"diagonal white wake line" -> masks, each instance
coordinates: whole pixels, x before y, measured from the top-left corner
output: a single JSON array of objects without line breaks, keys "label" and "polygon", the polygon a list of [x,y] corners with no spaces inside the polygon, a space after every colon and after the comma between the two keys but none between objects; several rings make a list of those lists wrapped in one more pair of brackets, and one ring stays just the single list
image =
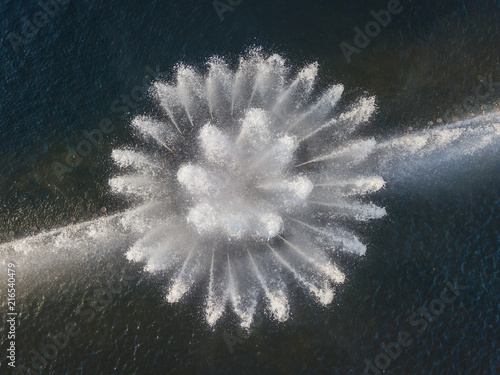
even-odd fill
[{"label": "diagonal white wake line", "polygon": [[359,163],[363,161],[372,153],[376,146],[376,141],[373,139],[368,139],[355,142],[341,148],[337,149],[326,155],[321,156],[294,166],[298,167],[317,162],[339,159],[346,159],[346,165],[353,165]]},{"label": "diagonal white wake line", "polygon": [[249,328],[253,320],[253,316],[256,302],[250,305],[247,309],[243,309],[240,302],[241,297],[237,296],[237,287],[232,270],[230,261],[229,254],[227,254],[228,262],[229,284],[229,292],[233,308],[236,313],[240,318],[242,320],[241,325],[244,328]]},{"label": "diagonal white wake line", "polygon": [[214,287],[214,266],[215,248],[212,252],[211,262],[209,279],[208,292],[208,299],[209,301],[213,300],[214,294],[215,293],[214,290],[213,285]]},{"label": "diagonal white wake line", "polygon": [[450,176],[463,175],[468,168],[480,169],[496,163],[499,159],[500,151],[500,112],[495,112],[456,123],[442,126],[432,129],[419,131],[398,137],[392,137],[378,144],[374,154],[374,171],[390,182],[401,181],[421,184],[426,181],[439,182]]},{"label": "diagonal white wake line", "polygon": [[290,271],[299,282],[312,294],[324,305],[330,304],[334,296],[334,292],[330,285],[325,282],[322,288],[319,288],[310,282],[306,280],[303,276],[299,274],[297,270],[294,268],[285,260],[268,244],[267,245],[270,249],[277,260]]},{"label": "diagonal white wake line", "polygon": [[[26,254],[34,250],[34,246],[38,243],[43,243],[43,241],[53,238],[63,234],[74,234],[79,231],[84,230],[89,227],[94,226],[100,223],[100,227],[108,226],[111,221],[118,220],[124,216],[133,212],[133,211],[140,212],[141,209],[148,208],[149,204],[144,204],[144,205],[137,208],[138,209],[118,213],[103,217],[93,221],[88,221],[56,229],[54,229],[31,236],[5,243],[0,244],[0,250],[6,250],[10,248],[17,252]],[[33,244],[33,246],[29,245]]]},{"label": "diagonal white wake line", "polygon": [[172,91],[177,91],[171,85],[159,83],[154,84],[155,92],[155,96],[160,102],[161,107],[165,110],[169,118],[176,128],[178,132],[182,135],[182,132],[179,127],[172,110],[170,101],[173,100],[173,95]]},{"label": "diagonal white wake line", "polygon": [[207,303],[205,311],[206,316],[206,320],[211,327],[213,327],[217,321],[223,314],[225,309],[226,301],[226,296],[224,293],[218,302],[215,292],[214,279],[214,265],[215,249],[213,249],[210,270],[210,275],[208,289]]},{"label": "diagonal white wake line", "polygon": [[192,127],[195,127],[192,117],[191,112],[189,107],[192,102],[191,99],[194,95],[194,91],[191,84],[193,82],[188,80],[190,75],[194,73],[192,69],[184,66],[181,66],[178,71],[177,80],[177,92],[181,103],[187,115]]},{"label": "diagonal white wake line", "polygon": [[164,141],[164,134],[160,132],[161,127],[158,127],[158,122],[148,117],[144,116],[137,116],[132,122],[132,126],[145,136],[153,138],[157,143],[167,149],[171,152],[173,152],[172,148]]},{"label": "diagonal white wake line", "polygon": [[349,190],[340,192],[336,192],[336,195],[342,195],[346,196],[353,195],[360,195],[364,194],[373,193],[381,189],[385,186],[386,182],[382,177],[378,176],[360,176],[355,178],[349,179],[340,179],[335,181],[331,181],[324,183],[318,183],[314,184],[314,187],[327,188],[349,188]]},{"label": "diagonal white wake line", "polygon": [[183,135],[183,134],[179,127],[171,110],[167,110],[167,114],[177,130],[182,137]]},{"label": "diagonal white wake line", "polygon": [[260,272],[249,250],[247,249],[253,268],[255,274],[265,293],[266,297],[268,301],[268,306],[274,318],[279,321],[282,322],[287,320],[289,316],[289,306],[288,301],[283,291],[279,290],[275,292],[270,291],[265,279]]},{"label": "diagonal white wake line", "polygon": [[[179,273],[175,278],[169,291],[166,297],[168,302],[173,303],[179,301],[182,297],[189,289],[191,282],[188,284],[184,278],[187,266],[192,257],[196,247],[198,243],[195,243],[192,248],[189,252],[185,260]],[[189,275],[192,277],[195,275]]]},{"label": "diagonal white wake line", "polygon": [[235,309],[237,308],[237,300],[235,283],[232,272],[229,254],[227,254],[228,265],[229,281],[229,290],[232,304]]},{"label": "diagonal white wake line", "polygon": [[349,127],[342,129],[344,133],[350,134],[361,124],[367,121],[375,110],[376,109],[374,96],[369,98],[361,98],[358,103],[354,105],[352,110],[346,113],[341,114],[337,119],[333,119],[322,125],[317,128],[310,133],[299,140],[300,143],[309,138],[315,135],[321,131],[339,123],[345,127],[348,125]]},{"label": "diagonal white wake line", "polygon": [[338,216],[351,216],[360,221],[367,221],[373,219],[378,219],[383,217],[387,214],[385,208],[376,205],[371,203],[347,202],[332,202],[334,203],[309,200],[306,202],[317,205],[331,208],[336,209],[335,214]]},{"label": "diagonal white wake line", "polygon": [[240,85],[242,83],[244,72],[241,64],[238,69],[234,75],[234,78],[232,86],[231,99],[231,116],[235,115],[234,114],[234,108],[236,100],[237,95],[239,95]]},{"label": "diagonal white wake line", "polygon": [[298,142],[301,143],[306,140],[313,136],[322,130],[330,127],[338,123],[338,119],[332,119],[328,121],[328,122],[314,130],[300,139],[299,140]]},{"label": "diagonal white wake line", "polygon": [[345,275],[334,265],[328,261],[325,261],[325,263],[320,263],[311,257],[307,255],[300,249],[284,238],[280,235],[277,236],[281,239],[292,249],[304,259],[311,264],[318,270],[327,276],[331,280],[338,283],[343,283],[345,280]]},{"label": "diagonal white wake line", "polygon": [[299,89],[299,84],[303,83],[304,87],[304,92],[307,96],[311,93],[313,86],[315,80],[317,75],[319,65],[316,63],[311,63],[302,69],[294,79],[290,85],[278,96],[270,112],[276,113],[277,108],[278,108],[286,102],[295,91],[295,90]]},{"label": "diagonal white wake line", "polygon": [[337,227],[336,229],[340,233],[336,233],[328,230],[318,228],[293,218],[287,216],[287,219],[295,222],[317,233],[329,238],[333,241],[342,244],[346,249],[348,251],[361,255],[365,254],[366,250],[366,246],[361,243],[357,237],[353,234]]},{"label": "diagonal white wake line", "polygon": [[333,109],[336,105],[340,98],[342,94],[344,89],[342,85],[335,85],[328,89],[311,108],[307,111],[298,116],[298,118],[288,127],[286,131],[287,133],[292,130],[309,116],[313,115],[317,111],[323,107],[325,109],[324,112],[325,116],[328,111]]},{"label": "diagonal white wake line", "polygon": [[190,122],[192,127],[194,127],[194,123],[189,110],[186,103],[183,100],[183,106],[186,113]]},{"label": "diagonal white wake line", "polygon": [[247,249],[248,254],[253,266],[254,271],[259,282],[267,295],[269,294],[269,289],[265,280],[259,270],[249,250]]},{"label": "diagonal white wake line", "polygon": [[183,135],[172,111],[169,107],[163,107],[167,113],[168,116],[171,121],[174,125],[177,130],[181,136]]}]

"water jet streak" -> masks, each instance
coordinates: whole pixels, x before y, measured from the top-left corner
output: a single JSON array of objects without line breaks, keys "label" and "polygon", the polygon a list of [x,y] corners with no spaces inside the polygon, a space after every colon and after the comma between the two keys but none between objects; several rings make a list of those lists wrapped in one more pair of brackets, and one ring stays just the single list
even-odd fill
[{"label": "water jet streak", "polygon": [[322,283],[322,285],[318,286],[304,277],[282,257],[268,244],[267,245],[272,252],[274,256],[286,269],[290,271],[300,284],[301,284],[313,295],[314,295],[321,304],[326,305],[330,303],[333,299],[334,294],[333,290],[329,284],[325,282]]},{"label": "water jet streak", "polygon": [[208,288],[207,303],[206,302],[205,314],[207,322],[209,326],[213,327],[220,317],[223,315],[226,303],[227,294],[222,292],[217,295],[217,288],[222,291],[223,287],[221,285],[217,285],[216,282],[214,273],[214,269],[215,249],[212,253],[212,256],[210,270],[210,276]]},{"label": "water jet streak", "polygon": [[185,260],[180,271],[177,276],[173,280],[172,285],[169,290],[167,294],[166,298],[168,302],[175,302],[179,301],[182,297],[188,290],[192,284],[195,274],[193,269],[190,273],[186,272],[187,267],[193,256],[193,255],[196,244],[191,250]]},{"label": "water jet streak", "polygon": [[305,260],[310,263],[318,270],[327,276],[331,281],[335,282],[340,283],[344,282],[345,277],[338,268],[326,260],[319,261],[306,254],[305,252],[282,237],[278,236],[281,239],[291,248]]},{"label": "water jet streak", "polygon": [[289,315],[289,307],[287,298],[282,290],[271,291],[268,286],[266,280],[261,273],[258,268],[249,250],[247,250],[252,264],[255,275],[263,289],[266,297],[268,301],[268,307],[273,317],[277,320],[281,322],[286,321]]}]

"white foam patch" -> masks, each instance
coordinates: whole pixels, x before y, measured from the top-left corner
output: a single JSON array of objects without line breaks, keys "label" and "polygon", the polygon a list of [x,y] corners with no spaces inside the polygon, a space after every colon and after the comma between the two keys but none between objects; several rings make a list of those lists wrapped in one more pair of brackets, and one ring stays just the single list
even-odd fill
[{"label": "white foam patch", "polygon": [[265,238],[274,238],[283,231],[284,224],[282,218],[278,215],[274,213],[270,213],[263,215],[259,218],[259,222],[258,231],[259,235]]},{"label": "white foam patch", "polygon": [[248,146],[255,150],[260,150],[269,143],[271,135],[269,128],[269,118],[266,112],[261,109],[252,108],[247,111],[245,116],[242,120],[239,136],[236,142],[239,145],[244,146]]},{"label": "white foam patch", "polygon": [[215,177],[207,170],[201,166],[189,164],[181,166],[177,174],[177,179],[189,193],[196,197],[201,197],[216,193],[218,189]]},{"label": "white foam patch", "polygon": [[[215,230],[220,228],[220,221],[215,209],[208,203],[200,203],[190,209],[189,213],[187,217],[187,221],[192,224],[197,228],[199,232],[204,233],[209,233]],[[243,225],[243,229],[245,228]]]},{"label": "white foam patch", "polygon": [[283,211],[288,211],[289,208],[300,205],[308,198],[314,187],[313,183],[305,176],[299,176],[292,179],[285,179],[277,181],[273,180],[258,185],[257,188],[276,193],[278,195],[275,197],[283,202],[285,210]]},{"label": "white foam patch", "polygon": [[214,126],[208,123],[200,131],[199,139],[201,147],[204,153],[204,156],[209,162],[217,164],[227,164],[231,162],[233,153],[232,146],[228,136]]},{"label": "white foam patch", "polygon": [[269,310],[274,318],[279,322],[283,322],[289,319],[290,309],[288,299],[284,292],[280,290],[276,291],[268,291],[265,293],[268,301],[268,306]]}]

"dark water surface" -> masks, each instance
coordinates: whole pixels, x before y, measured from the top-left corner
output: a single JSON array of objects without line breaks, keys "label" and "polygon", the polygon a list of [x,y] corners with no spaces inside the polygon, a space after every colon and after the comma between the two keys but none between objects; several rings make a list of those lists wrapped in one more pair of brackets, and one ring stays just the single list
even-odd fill
[{"label": "dark water surface", "polygon": [[[112,214],[128,205],[108,193],[107,181],[112,171],[109,156],[112,148],[130,143],[129,119],[150,107],[149,100],[135,96],[134,87],[148,84],[154,76],[167,76],[179,60],[202,67],[207,57],[217,54],[235,62],[239,54],[254,45],[284,55],[293,67],[318,60],[322,85],[344,83],[348,98],[364,93],[376,96],[379,109],[366,133],[385,136],[428,127],[428,121],[466,117],[493,109],[500,99],[500,7],[497,1],[401,1],[402,11],[348,63],[339,45],[344,42],[354,45],[355,27],[363,28],[372,18],[369,11],[387,9],[387,1],[243,1],[220,19],[211,1],[100,1],[69,0],[31,38],[13,49],[13,32],[21,37],[24,23],[41,9],[36,1],[3,1],[0,5],[0,127],[0,238],[2,242],[98,215],[103,205]],[[500,372],[499,323],[500,164],[495,164],[483,175],[466,174],[462,179],[448,179],[421,187],[389,186],[379,198],[387,209],[388,217],[365,226],[363,241],[369,245],[366,257],[341,259],[348,278],[331,307],[320,307],[297,291],[293,301],[291,319],[282,325],[262,319],[250,333],[241,332],[234,323],[238,319],[230,314],[211,332],[199,312],[202,300],[195,296],[179,304],[166,304],[160,281],[141,272],[138,265],[128,263],[121,252],[103,258],[96,255],[80,263],[29,271],[18,270],[17,299],[20,323],[17,328],[17,364],[35,367],[34,351],[41,351],[50,341],[49,336],[63,331],[68,322],[75,322],[79,333],[50,360],[43,362],[43,374],[362,374],[368,361],[374,362],[385,344],[396,341],[403,331],[411,335],[411,343],[387,365],[386,374],[496,374]],[[101,144],[94,147],[80,163],[57,178],[57,164],[69,160],[68,152],[103,121],[112,125]],[[424,326],[422,307],[428,309],[446,286],[445,282],[465,286],[434,320]],[[116,280],[112,301],[92,317],[77,309],[95,302],[95,294]],[[7,369],[6,323],[1,326],[1,374],[16,373]],[[480,81],[491,83],[488,93],[469,103]],[[2,315],[7,298],[1,297]]]}]

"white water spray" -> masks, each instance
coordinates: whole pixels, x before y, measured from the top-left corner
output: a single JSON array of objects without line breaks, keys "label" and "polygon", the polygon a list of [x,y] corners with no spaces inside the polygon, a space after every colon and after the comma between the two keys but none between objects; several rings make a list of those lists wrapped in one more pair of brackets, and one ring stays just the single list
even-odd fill
[{"label": "white water spray", "polygon": [[[253,50],[240,59],[238,68],[233,71],[222,58],[210,58],[207,72],[203,75],[191,67],[180,65],[172,82],[156,82],[151,90],[163,113],[154,117],[138,116],[131,122],[136,134],[150,144],[147,150],[118,149],[113,151],[112,157],[123,172],[110,180],[111,190],[134,201],[134,208],[114,216],[15,241],[2,247],[29,254],[70,254],[104,248],[127,248],[126,255],[130,261],[144,262],[144,269],[153,273],[167,273],[172,276],[164,297],[171,303],[181,300],[196,288],[205,289],[206,297],[203,313],[208,324],[213,327],[228,308],[232,308],[246,329],[251,326],[256,309],[262,305],[273,319],[282,322],[288,320],[290,309],[290,290],[296,285],[303,288],[319,304],[327,305],[333,300],[336,286],[346,277],[332,259],[332,252],[340,250],[363,256],[367,248],[355,234],[345,227],[352,221],[365,221],[386,216],[386,210],[370,202],[368,198],[394,179],[415,178],[416,171],[436,170],[436,160],[442,171],[464,160],[472,160],[483,156],[497,158],[500,153],[500,115],[496,113],[423,132],[391,138],[381,142],[356,137],[356,129],[365,125],[376,108],[374,97],[361,98],[353,104],[342,102],[343,85],[335,85],[321,92],[314,91],[318,68],[316,63],[306,66],[293,77],[283,58],[278,55],[267,56],[261,50]],[[33,266],[49,265],[50,258],[33,262]]]}]

